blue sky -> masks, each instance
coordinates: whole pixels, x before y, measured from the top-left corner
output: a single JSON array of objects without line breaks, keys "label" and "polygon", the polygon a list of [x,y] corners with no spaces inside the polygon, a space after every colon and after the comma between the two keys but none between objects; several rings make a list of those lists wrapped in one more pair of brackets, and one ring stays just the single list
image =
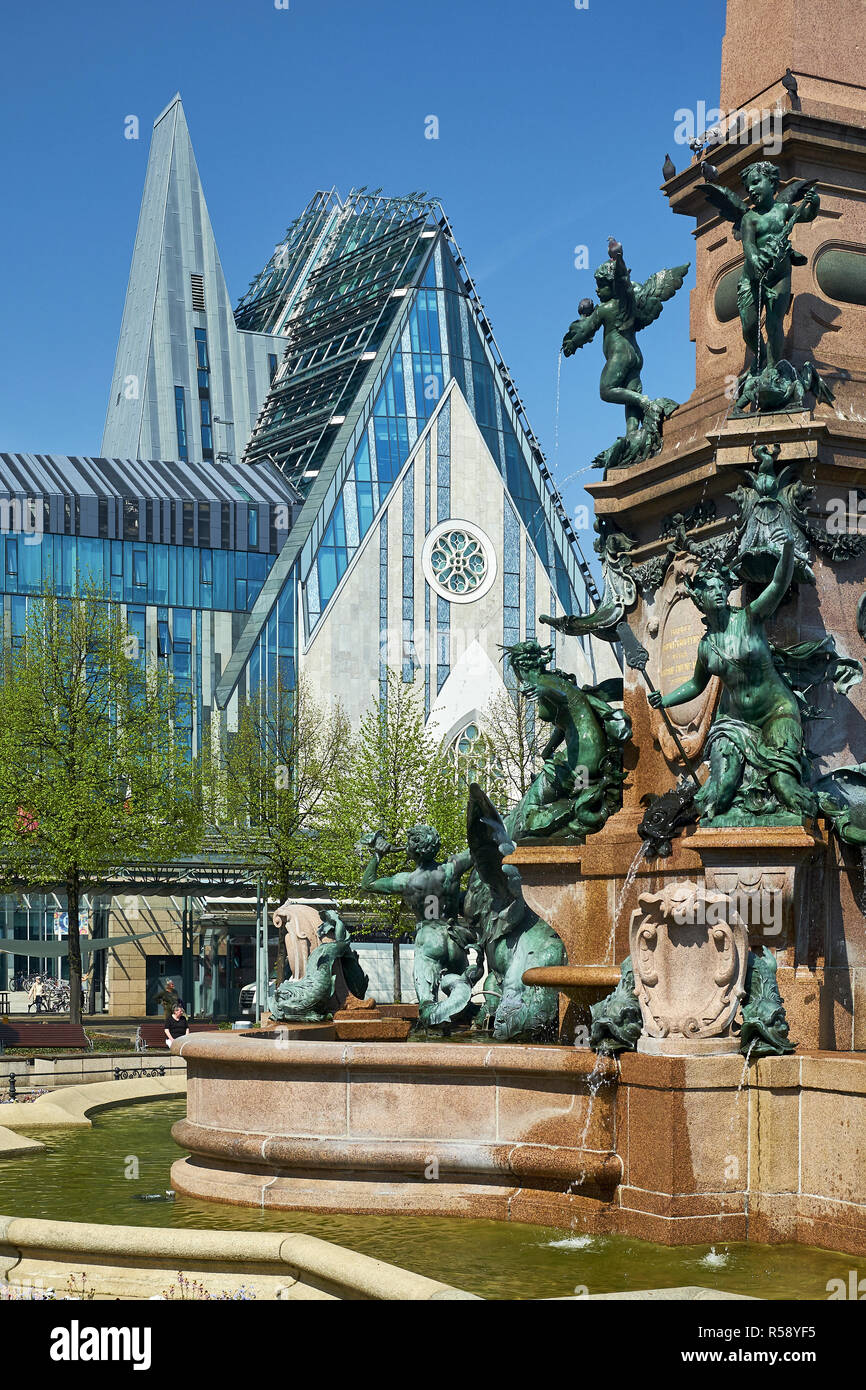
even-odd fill
[{"label": "blue sky", "polygon": [[[558,427],[556,400],[558,346],[613,232],[622,242],[635,279],[693,257],[692,223],[671,214],[658,186],[666,150],[681,168],[690,153],[674,143],[675,110],[717,103],[725,0],[594,0],[578,11],[573,0],[292,0],[281,10],[271,0],[42,1],[38,6],[6,5],[0,27],[5,62],[0,90],[2,217],[0,221],[0,450],[85,454],[99,449],[153,120],[177,89],[181,92],[230,293],[239,297],[286,227],[317,188],[367,185],[398,194],[422,188],[442,198],[532,422],[571,510],[587,500],[580,487],[592,456],[621,433],[621,411],[597,400],[602,349],[596,343],[562,364]],[[647,391],[685,400],[692,389],[694,353],[688,334],[688,290],[694,276],[644,336]],[[124,139],[126,116],[139,116],[141,139]],[[589,247],[590,269],[575,269],[575,247]],[[438,116],[439,140],[425,139],[425,117]]]}]

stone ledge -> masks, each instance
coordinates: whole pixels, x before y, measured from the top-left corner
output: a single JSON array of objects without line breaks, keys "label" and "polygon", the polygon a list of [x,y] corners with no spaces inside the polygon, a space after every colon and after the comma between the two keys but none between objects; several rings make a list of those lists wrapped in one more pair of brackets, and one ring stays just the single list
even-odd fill
[{"label": "stone ledge", "polygon": [[33,1153],[44,1152],[46,1146],[40,1142],[14,1133],[4,1126],[0,1126],[0,1157],[7,1158],[24,1156]]},{"label": "stone ledge", "polygon": [[159,1295],[176,1280],[179,1269],[211,1291],[236,1290],[243,1284],[259,1298],[428,1301],[477,1299],[460,1289],[308,1235],[115,1226],[0,1216],[0,1260],[7,1283],[27,1286],[37,1281],[62,1291],[69,1277],[79,1278],[101,1298],[146,1298]]},{"label": "stone ledge", "polygon": [[517,1142],[449,1141],[414,1138],[387,1139],[288,1135],[244,1132],[205,1126],[186,1119],[176,1122],[171,1133],[181,1149],[191,1149],[196,1156],[223,1161],[241,1161],[256,1168],[263,1180],[270,1171],[281,1169],[306,1172],[351,1170],[361,1173],[398,1174],[406,1181],[423,1181],[425,1169],[435,1155],[439,1171],[463,1177],[479,1177],[499,1182],[537,1178],[570,1184],[578,1173],[583,1174],[586,1186],[611,1192],[622,1179],[622,1162],[615,1153],[548,1143]]},{"label": "stone ledge", "polygon": [[90,1113],[126,1103],[186,1094],[186,1073],[178,1070],[161,1077],[146,1077],[123,1081],[114,1081],[68,1086],[45,1095],[30,1103],[16,1102],[3,1106],[0,1116],[5,1126],[12,1130],[18,1129],[91,1127]]},{"label": "stone ledge", "polygon": [[619,1188],[615,1198],[616,1204],[624,1211],[677,1220],[711,1216],[744,1214],[747,1210],[747,1193],[743,1190],[694,1192],[672,1194],[624,1185]]},{"label": "stone ledge", "polygon": [[558,1299],[543,1301],[603,1301],[608,1300],[641,1301],[760,1301],[753,1296],[700,1286],[680,1286],[680,1287],[588,1295],[573,1295]]},{"label": "stone ledge", "polygon": [[356,1043],[281,1041],[269,1047],[266,1041],[245,1039],[242,1034],[188,1034],[173,1045],[172,1054],[192,1058],[202,1074],[210,1063],[217,1067],[227,1064],[270,1068],[336,1069],[426,1074],[442,1082],[444,1073],[543,1075],[599,1076],[615,1082],[618,1067],[612,1058],[600,1058],[588,1050],[559,1045],[526,1047],[497,1043]]}]

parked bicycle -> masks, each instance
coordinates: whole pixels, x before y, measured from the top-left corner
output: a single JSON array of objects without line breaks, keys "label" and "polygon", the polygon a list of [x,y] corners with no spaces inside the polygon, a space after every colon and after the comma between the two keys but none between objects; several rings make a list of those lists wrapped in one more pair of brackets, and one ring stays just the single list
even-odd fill
[{"label": "parked bicycle", "polygon": [[46,987],[44,999],[44,1007],[51,1013],[68,1013],[70,1005],[70,992],[68,983],[64,981],[49,981]]},{"label": "parked bicycle", "polygon": [[[60,1013],[69,1012],[70,994],[68,981],[58,981],[44,975],[41,979],[42,986],[41,1005],[35,1012]],[[20,983],[23,990],[29,993],[30,989],[39,977],[35,973],[21,979]]]}]

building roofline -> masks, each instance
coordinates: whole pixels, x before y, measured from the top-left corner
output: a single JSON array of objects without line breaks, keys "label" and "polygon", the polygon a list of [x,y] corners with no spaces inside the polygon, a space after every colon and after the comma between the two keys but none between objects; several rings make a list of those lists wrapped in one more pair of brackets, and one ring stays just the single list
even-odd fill
[{"label": "building roofline", "polygon": [[179,90],[170,101],[166,105],[153,122],[154,129],[160,123],[174,106],[178,105],[183,106],[183,102]]}]

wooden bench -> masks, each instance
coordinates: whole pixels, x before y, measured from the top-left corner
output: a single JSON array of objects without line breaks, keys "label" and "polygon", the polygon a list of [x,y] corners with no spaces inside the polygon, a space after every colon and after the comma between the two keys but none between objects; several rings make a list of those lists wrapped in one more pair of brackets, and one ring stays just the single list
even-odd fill
[{"label": "wooden bench", "polygon": [[66,1048],[88,1050],[93,1047],[82,1025],[58,1022],[20,1022],[0,1024],[0,1042],[3,1046],[53,1049]]},{"label": "wooden bench", "polygon": [[[163,1020],[146,1022],[139,1025],[136,1040],[137,1046],[147,1048],[165,1048],[166,1044],[165,1031],[167,1025]],[[189,1033],[197,1032],[218,1031],[220,1025],[206,1022],[189,1022]]]}]

